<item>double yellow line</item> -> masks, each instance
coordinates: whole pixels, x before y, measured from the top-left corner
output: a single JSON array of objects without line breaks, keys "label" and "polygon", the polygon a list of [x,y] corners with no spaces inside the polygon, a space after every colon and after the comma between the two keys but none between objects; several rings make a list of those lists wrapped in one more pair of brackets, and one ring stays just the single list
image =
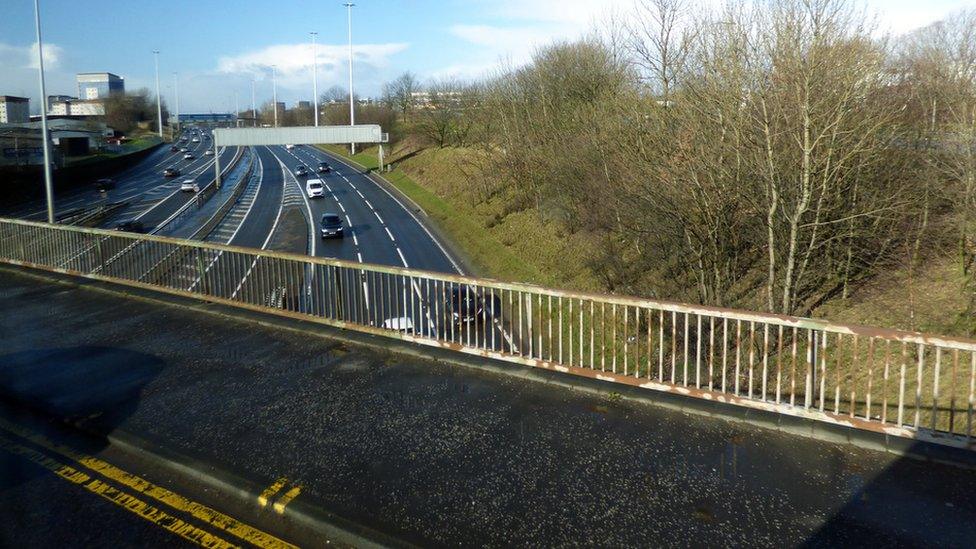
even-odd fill
[{"label": "double yellow line", "polygon": [[[240,542],[232,542],[220,536],[227,534],[254,546],[271,549],[297,547],[231,517],[118,468],[104,461],[52,442],[42,436],[0,419],[0,448],[29,460],[52,472],[61,478],[81,487],[187,540],[209,548],[223,548],[238,547]],[[214,528],[216,533],[199,528],[167,512],[166,507],[186,514]],[[123,486],[136,495],[120,490],[117,485]],[[46,453],[31,447],[31,444],[48,452]]]}]

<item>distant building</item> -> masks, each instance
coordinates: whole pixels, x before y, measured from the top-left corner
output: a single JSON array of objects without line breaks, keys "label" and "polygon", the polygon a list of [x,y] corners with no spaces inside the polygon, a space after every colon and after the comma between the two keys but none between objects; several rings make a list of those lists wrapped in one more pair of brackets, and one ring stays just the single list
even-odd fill
[{"label": "distant building", "polygon": [[312,105],[310,101],[298,101],[297,106],[298,109],[311,109]]},{"label": "distant building", "polygon": [[74,101],[78,98],[72,96],[64,95],[49,95],[47,98],[47,108],[49,112],[52,110],[54,104],[67,101]]},{"label": "distant building", "polygon": [[73,98],[55,102],[49,106],[48,115],[77,116],[105,116],[105,106],[103,101],[99,100],[79,100]]},{"label": "distant building", "polygon": [[100,72],[96,73],[78,73],[76,77],[78,88],[78,99],[90,100],[105,99],[112,95],[119,94],[124,94],[124,79],[114,74],[106,72]]},{"label": "distant building", "polygon": [[29,122],[29,98],[10,96],[0,96],[0,123],[8,124],[21,123]]}]

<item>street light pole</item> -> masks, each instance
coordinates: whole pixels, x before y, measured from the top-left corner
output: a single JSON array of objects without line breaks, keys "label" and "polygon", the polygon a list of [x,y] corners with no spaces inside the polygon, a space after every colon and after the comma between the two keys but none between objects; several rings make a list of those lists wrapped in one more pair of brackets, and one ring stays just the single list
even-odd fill
[{"label": "street light pole", "polygon": [[317,32],[311,32],[312,44],[313,68],[313,97],[314,119],[314,125],[319,127],[319,116],[317,86],[317,55],[316,40]]},{"label": "street light pole", "polygon": [[255,103],[255,81],[252,77],[251,84],[251,88],[252,110],[252,126],[255,127],[257,126],[256,101]]},{"label": "street light pole", "polygon": [[276,75],[276,65],[272,65],[273,77],[273,103],[274,123],[274,127],[277,128],[278,126],[277,100]]},{"label": "street light pole", "polygon": [[42,142],[44,166],[44,175],[48,222],[53,224],[55,220],[54,215],[54,206],[53,187],[51,169],[51,154],[49,140],[46,110],[47,110],[47,101],[42,52],[42,42],[39,9],[39,0],[34,0],[36,35],[38,46],[38,59],[41,112]]},{"label": "street light pole", "polygon": [[180,102],[178,82],[178,72],[173,72],[174,80],[175,98],[176,120],[176,124],[174,128],[177,129],[180,127],[180,123],[179,119],[180,113]]},{"label": "street light pole", "polygon": [[[351,9],[356,5],[350,1],[344,4],[347,9],[348,32],[349,82],[349,96],[350,118],[350,125],[355,125],[355,123],[353,89],[353,55],[352,48],[351,25]],[[355,154],[355,143],[351,143],[350,148],[351,154]]]},{"label": "street light pole", "polygon": [[153,50],[153,59],[156,64],[156,117],[159,123],[159,137],[163,138],[163,106],[162,99],[159,94],[159,50]]}]

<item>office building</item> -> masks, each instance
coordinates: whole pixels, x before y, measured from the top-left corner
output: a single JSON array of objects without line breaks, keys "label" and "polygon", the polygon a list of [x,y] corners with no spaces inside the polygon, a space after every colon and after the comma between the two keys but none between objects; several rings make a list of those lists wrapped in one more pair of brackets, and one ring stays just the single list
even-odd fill
[{"label": "office building", "polygon": [[0,96],[0,123],[9,124],[29,122],[29,98],[10,96]]},{"label": "office building", "polygon": [[85,100],[103,100],[107,98],[111,95],[120,94],[124,94],[124,79],[114,74],[105,72],[99,72],[97,73],[81,73],[77,74],[78,98]]}]

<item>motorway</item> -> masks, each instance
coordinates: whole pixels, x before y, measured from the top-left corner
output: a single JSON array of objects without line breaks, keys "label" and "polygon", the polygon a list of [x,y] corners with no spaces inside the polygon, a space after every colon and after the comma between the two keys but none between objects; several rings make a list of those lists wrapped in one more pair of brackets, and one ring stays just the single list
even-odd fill
[{"label": "motorway", "polygon": [[[462,274],[461,267],[411,209],[381,184],[342,159],[311,146],[251,147],[231,172],[231,159],[239,153],[234,147],[220,151],[222,168],[233,174],[248,169],[249,177],[238,177],[226,183],[230,188],[207,195],[209,204],[197,205],[199,212],[187,209],[196,198],[193,193],[180,192],[179,183],[192,176],[201,188],[212,179],[212,158],[201,156],[210,139],[189,145],[198,158],[183,162],[180,152],[167,156],[156,152],[118,177],[117,188],[102,196],[93,191],[77,191],[58,197],[58,204],[72,208],[118,202],[125,203],[100,221],[100,227],[111,228],[123,220],[139,220],[148,232],[180,237],[190,237],[254,249],[270,249],[276,239],[306,240],[308,254],[354,262]],[[230,280],[225,277],[206,286],[211,293],[231,300],[246,297],[263,304],[375,326],[384,325],[459,342],[477,337],[483,345],[498,349],[515,346],[513,335],[502,328],[503,319],[494,315],[486,304],[497,302],[498,296],[484,296],[480,319],[464,324],[451,317],[453,293],[463,289],[455,284],[431,286],[416,280],[350,270],[334,273],[324,266],[311,267],[304,273],[290,273],[292,281],[269,288],[267,282],[277,274],[275,261],[257,255]],[[110,262],[129,274],[133,268],[142,272],[135,278],[147,282],[166,280],[170,287],[193,291],[211,273],[236,269],[221,252],[205,260],[204,273],[192,254],[155,250],[122,242],[119,247],[106,249]],[[318,236],[320,218],[326,213],[335,213],[345,220],[345,238],[323,239]],[[300,207],[305,221],[304,226],[280,223],[287,205]],[[309,178],[321,178],[326,191],[324,198],[308,198],[304,185]],[[44,217],[43,204],[37,203],[19,211],[26,218]],[[167,179],[161,177],[161,168],[173,165],[181,169],[183,176]],[[334,168],[329,173],[315,174],[316,167],[325,160]],[[295,177],[296,166],[305,164],[312,173],[307,177]],[[490,330],[471,330],[475,322],[491,326]],[[113,273],[113,265],[107,265],[101,272]],[[210,214],[219,222],[207,226]]]}]

